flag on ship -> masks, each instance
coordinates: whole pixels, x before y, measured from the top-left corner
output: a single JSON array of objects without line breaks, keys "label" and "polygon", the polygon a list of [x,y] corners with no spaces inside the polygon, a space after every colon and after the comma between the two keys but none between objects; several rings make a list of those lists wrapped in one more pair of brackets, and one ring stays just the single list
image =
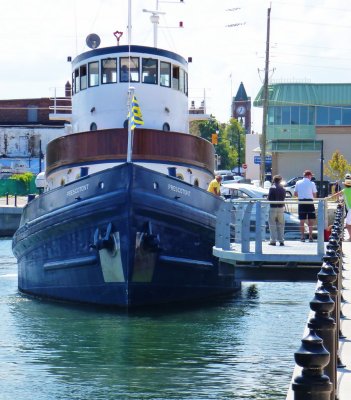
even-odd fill
[{"label": "flag on ship", "polygon": [[136,98],[134,94],[132,99],[131,106],[131,122],[130,120],[131,126],[131,130],[134,130],[137,125],[144,125],[144,122],[142,116],[141,110],[139,106]]}]

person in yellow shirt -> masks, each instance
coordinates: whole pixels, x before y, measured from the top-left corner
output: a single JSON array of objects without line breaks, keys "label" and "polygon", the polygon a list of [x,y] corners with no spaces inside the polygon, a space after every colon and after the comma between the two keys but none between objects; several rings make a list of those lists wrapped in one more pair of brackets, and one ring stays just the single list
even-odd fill
[{"label": "person in yellow shirt", "polygon": [[210,183],[207,190],[208,191],[216,195],[220,196],[220,187],[222,179],[223,178],[219,175],[217,175]]}]

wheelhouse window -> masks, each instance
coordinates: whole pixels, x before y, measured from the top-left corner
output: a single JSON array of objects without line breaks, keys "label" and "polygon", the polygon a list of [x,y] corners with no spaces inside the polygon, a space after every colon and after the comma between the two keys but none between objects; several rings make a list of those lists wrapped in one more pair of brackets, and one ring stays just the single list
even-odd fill
[{"label": "wheelhouse window", "polygon": [[77,69],[79,68],[75,69],[74,74],[74,79],[75,93],[78,93],[80,90],[80,84],[79,73],[79,69]]},{"label": "wheelhouse window", "polygon": [[184,93],[185,93],[185,71],[182,69],[180,69],[179,72],[179,90]]},{"label": "wheelhouse window", "polygon": [[107,58],[109,59],[105,59],[101,60],[101,83],[103,84],[116,83],[117,81],[117,59],[115,58]]},{"label": "wheelhouse window", "polygon": [[75,91],[75,71],[73,71],[72,74],[72,95],[74,95]]},{"label": "wheelhouse window", "polygon": [[99,86],[99,64],[97,60],[96,62],[92,62],[88,64],[88,69],[89,77],[88,81],[89,87]]},{"label": "wheelhouse window", "polygon": [[138,82],[140,81],[139,62],[139,58],[137,57],[130,57],[132,58],[125,57],[121,57],[120,60],[120,82]]},{"label": "wheelhouse window", "polygon": [[171,64],[166,62],[161,61],[160,64],[160,85],[166,87],[170,87],[171,85]]},{"label": "wheelhouse window", "polygon": [[146,58],[142,58],[142,82],[144,83],[157,84],[158,82],[157,78],[158,70],[158,60],[156,59]]},{"label": "wheelhouse window", "polygon": [[179,90],[179,67],[174,65],[173,64],[172,71],[172,88],[178,90]]},{"label": "wheelhouse window", "polygon": [[80,90],[83,90],[87,88],[87,66],[85,65],[81,65],[80,68]]}]

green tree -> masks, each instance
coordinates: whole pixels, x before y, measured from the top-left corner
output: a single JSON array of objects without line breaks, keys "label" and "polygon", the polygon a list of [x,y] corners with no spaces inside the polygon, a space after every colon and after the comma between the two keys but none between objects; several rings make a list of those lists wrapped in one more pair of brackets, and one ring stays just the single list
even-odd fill
[{"label": "green tree", "polygon": [[324,168],[324,174],[331,178],[331,180],[334,180],[341,181],[344,177],[346,173],[351,172],[351,164],[349,164],[345,158],[340,152],[341,151],[337,150],[332,154],[332,158],[328,161],[326,166]]},{"label": "green tree", "polygon": [[220,157],[220,161],[219,169],[232,169],[238,165],[238,161],[239,159],[238,154],[239,141],[240,143],[240,164],[242,164],[245,159],[245,136],[244,129],[236,119],[230,119],[228,124],[218,122],[212,114],[209,120],[199,122],[198,127],[201,137],[211,142],[212,140],[212,134],[218,132],[218,143],[214,145],[216,154]]},{"label": "green tree", "polygon": [[29,190],[30,186],[30,182],[31,182],[34,176],[33,173],[29,172],[24,172],[26,173],[17,174],[13,174],[9,179],[15,180],[23,183],[26,189]]},{"label": "green tree", "polygon": [[237,119],[232,118],[226,126],[223,136],[223,138],[227,143],[228,148],[229,146],[229,162],[231,166],[231,170],[232,168],[239,166],[240,168],[245,159],[245,131],[243,127]]}]

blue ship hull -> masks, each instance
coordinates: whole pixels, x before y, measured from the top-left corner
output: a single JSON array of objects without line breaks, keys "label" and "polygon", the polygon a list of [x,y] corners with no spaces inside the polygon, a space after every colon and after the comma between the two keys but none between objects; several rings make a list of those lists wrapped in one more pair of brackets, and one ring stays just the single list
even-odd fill
[{"label": "blue ship hull", "polygon": [[110,306],[131,307],[205,299],[230,293],[240,288],[240,282],[236,281],[232,274],[221,274],[217,260],[212,256],[215,234],[215,215],[221,200],[203,190],[172,177],[132,164],[127,163],[86,177],[41,195],[28,204],[24,209],[20,227],[14,235],[13,251],[18,260],[18,286],[21,291],[37,296],[61,300]]}]

